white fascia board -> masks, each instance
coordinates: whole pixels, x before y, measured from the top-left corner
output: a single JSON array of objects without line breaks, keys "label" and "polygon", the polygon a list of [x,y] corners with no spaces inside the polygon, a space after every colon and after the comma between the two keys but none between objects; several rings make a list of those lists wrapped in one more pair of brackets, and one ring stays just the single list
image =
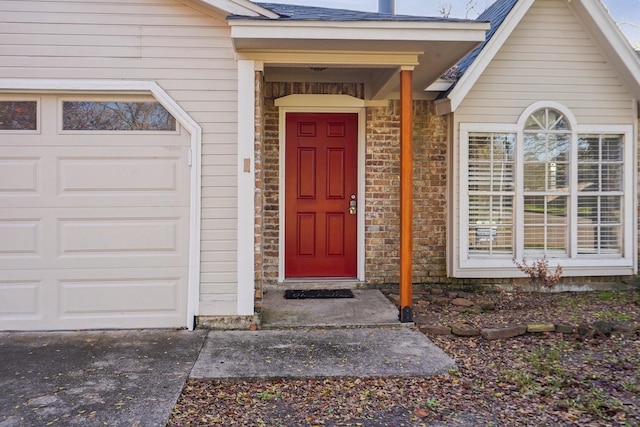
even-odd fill
[{"label": "white fascia board", "polygon": [[286,63],[309,64],[325,64],[329,65],[333,64],[350,65],[377,66],[393,68],[399,64],[412,65],[418,65],[419,61],[418,56],[424,53],[420,51],[414,52],[373,52],[347,51],[309,51],[293,50],[289,51],[267,50],[248,50],[238,53],[238,58],[243,59],[259,61],[266,63]]},{"label": "white fascia board", "polygon": [[450,112],[454,112],[461,103],[498,52],[533,4],[535,0],[520,0],[516,4],[502,23],[500,27],[476,58],[447,97],[450,101]]},{"label": "white fascia board", "polygon": [[580,1],[569,2],[569,6],[580,19],[585,23],[588,31],[600,46],[602,52],[614,65],[633,94],[635,98],[640,98],[640,57],[631,45],[600,0],[580,0]]},{"label": "white fascia board", "polygon": [[235,15],[257,17],[261,16],[273,19],[278,19],[279,15],[252,2],[247,0],[197,0],[198,2],[210,7]]},{"label": "white fascia board", "polygon": [[231,33],[232,39],[286,39],[309,40],[324,40],[419,41],[484,41],[489,24],[470,22],[463,23],[397,22],[380,22],[302,21],[289,22],[275,21],[243,20],[232,19],[228,21],[231,27]]},{"label": "white fascia board", "polygon": [[446,91],[452,86],[453,82],[450,80],[440,78],[433,83],[424,90],[428,92],[431,91],[438,92],[442,92]]}]

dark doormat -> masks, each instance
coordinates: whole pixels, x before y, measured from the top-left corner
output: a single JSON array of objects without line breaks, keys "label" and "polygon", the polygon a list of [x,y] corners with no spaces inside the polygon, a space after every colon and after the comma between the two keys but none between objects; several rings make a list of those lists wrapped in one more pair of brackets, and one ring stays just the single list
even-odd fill
[{"label": "dark doormat", "polygon": [[285,299],[318,299],[341,298],[354,298],[353,292],[349,289],[314,289],[310,290],[285,290]]}]

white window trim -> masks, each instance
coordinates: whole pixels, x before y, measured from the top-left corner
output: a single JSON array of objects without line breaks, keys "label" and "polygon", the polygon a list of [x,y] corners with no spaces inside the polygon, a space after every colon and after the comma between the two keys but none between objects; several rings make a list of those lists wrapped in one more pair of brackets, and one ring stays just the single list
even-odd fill
[{"label": "white window trim", "polygon": [[36,135],[41,134],[41,118],[42,114],[41,107],[42,102],[40,97],[34,96],[26,96],[14,95],[2,94],[0,97],[0,102],[22,101],[31,102],[36,102],[36,130],[0,129],[0,133],[7,134],[17,134],[26,135],[24,134]]},{"label": "white window trim", "polygon": [[[561,264],[564,276],[610,276],[635,274],[635,256],[636,244],[633,231],[635,214],[634,177],[636,163],[634,159],[634,125],[579,125],[566,107],[556,103],[536,103],[526,109],[517,124],[460,123],[460,147],[457,153],[459,169],[455,172],[459,177],[459,198],[457,202],[459,229],[459,245],[458,262],[454,267],[454,276],[462,278],[501,278],[524,277],[510,258],[488,257],[469,258],[468,249],[469,207],[467,202],[468,176],[468,139],[470,132],[514,133],[518,136],[515,149],[516,163],[516,200],[514,200],[515,246],[515,258],[521,260],[523,256],[523,246],[521,241],[524,230],[523,213],[520,208],[524,200],[523,191],[522,142],[524,136],[523,121],[538,108],[555,108],[565,114],[572,127],[572,147],[576,147],[578,135],[590,133],[595,134],[613,134],[622,135],[624,139],[624,192],[622,257],[591,256],[585,255],[577,257],[577,222],[572,220],[570,226],[570,258],[549,258],[550,266]],[[571,178],[573,183],[577,178],[577,150],[571,149]],[[577,197],[571,197],[571,212],[577,212]]]},{"label": "white window trim", "polygon": [[150,94],[158,101],[175,117],[177,122],[191,135],[190,216],[189,256],[186,325],[189,330],[193,330],[195,326],[195,318],[199,313],[200,271],[201,187],[201,156],[202,130],[199,124],[165,91],[155,81],[119,80],[34,79],[0,79],[0,91],[21,93],[28,92],[38,93],[47,92],[69,92],[94,94],[98,93],[109,94]]},{"label": "white window trim", "polygon": [[110,96],[103,94],[94,95],[74,96],[63,96],[58,98],[57,120],[58,128],[58,133],[62,135],[67,134],[75,134],[79,135],[86,134],[111,135],[109,134],[128,135],[176,135],[180,133],[179,121],[176,117],[176,130],[161,130],[156,131],[150,130],[65,130],[63,126],[64,116],[64,110],[63,106],[65,102],[160,102],[152,96],[128,96],[116,95]]}]

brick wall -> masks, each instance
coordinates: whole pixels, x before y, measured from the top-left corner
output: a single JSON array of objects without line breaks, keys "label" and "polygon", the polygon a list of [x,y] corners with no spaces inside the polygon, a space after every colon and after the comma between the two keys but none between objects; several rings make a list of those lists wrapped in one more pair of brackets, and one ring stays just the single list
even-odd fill
[{"label": "brick wall", "polygon": [[[366,198],[365,211],[366,281],[371,285],[399,282],[399,101],[390,101],[387,107],[368,108],[366,115]],[[448,119],[434,115],[432,102],[417,100],[414,104],[414,181],[415,187],[414,218],[414,281],[418,283],[438,283],[446,280],[445,248],[446,236],[446,163]],[[264,142],[260,156],[262,160],[261,181],[262,247],[262,280],[265,285],[277,284],[279,255],[279,196],[278,192],[279,152],[279,111],[274,105],[275,99],[292,94],[346,94],[363,99],[363,86],[358,84],[296,83],[264,83]]]},{"label": "brick wall", "polygon": [[[413,148],[414,164],[413,282],[419,284],[453,284],[457,285],[510,284],[512,279],[452,279],[446,277],[447,177],[447,161],[449,145],[449,118],[435,115],[433,102],[420,100],[414,102]],[[399,101],[390,101],[386,107],[368,107],[366,113],[366,147],[365,262],[366,280],[369,285],[397,284],[399,280],[399,240],[400,226],[399,193],[400,153],[399,141],[400,125]],[[258,305],[263,284],[276,285],[278,277],[279,249],[279,112],[274,103],[275,99],[292,94],[346,94],[363,99],[363,86],[358,84],[296,83],[264,83],[258,91],[260,99],[256,112],[263,111],[261,129],[257,129],[256,158],[256,285]],[[565,284],[601,284],[608,286],[628,282],[631,278],[608,277],[588,278],[562,278]]]},{"label": "brick wall", "polygon": [[[366,262],[367,282],[373,284],[399,283],[399,244],[398,237],[400,232],[399,187],[400,159],[400,121],[399,101],[390,101],[388,107],[367,108],[366,197]],[[447,179],[448,118],[435,115],[432,101],[414,101],[413,152],[414,189],[413,224],[413,283],[446,283],[446,239],[447,203],[446,199]]]}]

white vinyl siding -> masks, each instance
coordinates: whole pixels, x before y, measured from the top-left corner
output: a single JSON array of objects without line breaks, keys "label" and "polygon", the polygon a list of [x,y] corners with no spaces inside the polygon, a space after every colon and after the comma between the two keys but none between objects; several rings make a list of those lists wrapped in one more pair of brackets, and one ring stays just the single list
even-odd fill
[{"label": "white vinyl siding", "polygon": [[628,124],[632,111],[631,97],[616,73],[578,19],[573,15],[564,2],[553,0],[537,0],[513,32],[474,86],[456,112],[456,122],[491,123],[515,123],[527,106],[540,100],[550,100],[561,102],[571,110],[582,124]]},{"label": "white vinyl siding", "polygon": [[0,2],[0,49],[3,59],[0,65],[0,79],[114,79],[155,81],[195,120],[202,126],[202,172],[201,287],[199,315],[232,315],[236,313],[237,191],[236,175],[237,167],[237,66],[230,37],[230,30],[222,15],[210,16],[184,2],[169,0],[124,0],[44,1],[17,0]]},{"label": "white vinyl siding", "polygon": [[[514,30],[457,109],[453,116],[452,132],[454,141],[451,194],[453,202],[451,221],[449,269],[450,274],[457,277],[513,277],[513,265],[510,259],[505,259],[498,269],[487,271],[460,268],[464,252],[460,243],[470,240],[460,226],[467,220],[468,208],[461,202],[467,196],[460,191],[467,176],[466,165],[461,164],[462,140],[461,124],[478,124],[473,129],[479,132],[497,132],[516,131],[513,127],[527,107],[539,101],[557,102],[568,108],[582,128],[591,126],[602,132],[602,126],[627,126],[633,130],[637,125],[633,99],[614,68],[607,60],[583,24],[567,7],[566,2],[554,0],[537,0]],[[593,269],[590,273],[611,274],[604,269]],[[565,269],[565,275],[576,274],[569,269]],[[632,274],[634,269],[628,268],[628,274]],[[500,122],[503,126],[492,126]],[[633,228],[628,228],[630,234]]]}]

